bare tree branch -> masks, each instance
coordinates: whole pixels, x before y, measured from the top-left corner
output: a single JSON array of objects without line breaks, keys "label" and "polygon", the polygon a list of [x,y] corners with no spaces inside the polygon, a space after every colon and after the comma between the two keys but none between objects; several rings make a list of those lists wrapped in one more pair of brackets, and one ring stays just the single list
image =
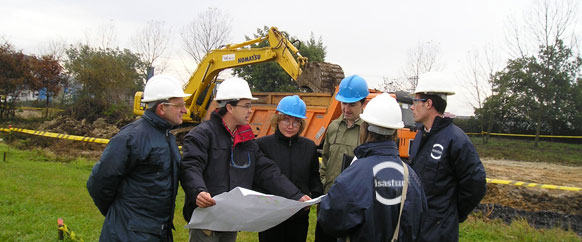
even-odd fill
[{"label": "bare tree branch", "polygon": [[231,21],[230,17],[218,9],[214,8],[210,8],[199,14],[187,25],[183,29],[182,38],[186,52],[198,63],[199,63],[209,50],[216,49],[225,44],[229,41],[231,30]]},{"label": "bare tree branch", "polygon": [[407,64],[406,65],[403,72],[407,80],[408,89],[413,90],[416,88],[418,80],[418,76],[424,73],[432,71],[437,71],[443,68],[439,62],[441,58],[441,50],[439,44],[431,41],[422,43],[418,43],[414,49],[409,49],[408,52]]},{"label": "bare tree branch", "polygon": [[162,21],[150,20],[145,27],[138,31],[132,38],[132,43],[137,53],[139,53],[143,62],[149,67],[157,67],[158,72],[162,72],[166,69],[167,63],[167,59],[163,60],[163,56],[167,53],[169,42],[171,35],[171,29]]},{"label": "bare tree branch", "polygon": [[86,30],[85,33],[85,45],[90,46],[94,46],[103,49],[112,49],[118,46],[117,35],[115,25],[112,19],[107,23],[101,24],[98,26],[96,31]]},{"label": "bare tree branch", "polygon": [[560,39],[566,43],[570,42],[569,46],[577,46],[577,39],[575,31],[579,2],[575,0],[539,0],[532,9],[526,10],[525,16],[523,22],[513,21],[509,21],[510,30],[506,35],[512,57],[517,58],[528,56],[538,52],[539,46],[555,46]]}]

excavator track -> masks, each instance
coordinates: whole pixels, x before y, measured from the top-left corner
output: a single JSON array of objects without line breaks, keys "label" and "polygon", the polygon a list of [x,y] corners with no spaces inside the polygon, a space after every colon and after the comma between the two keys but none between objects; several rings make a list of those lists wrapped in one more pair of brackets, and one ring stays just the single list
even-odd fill
[{"label": "excavator track", "polygon": [[308,62],[304,68],[300,76],[297,78],[297,82],[301,88],[309,88],[312,92],[327,93],[333,93],[335,90],[335,88],[341,81],[345,76],[343,70],[340,65],[324,62]]}]

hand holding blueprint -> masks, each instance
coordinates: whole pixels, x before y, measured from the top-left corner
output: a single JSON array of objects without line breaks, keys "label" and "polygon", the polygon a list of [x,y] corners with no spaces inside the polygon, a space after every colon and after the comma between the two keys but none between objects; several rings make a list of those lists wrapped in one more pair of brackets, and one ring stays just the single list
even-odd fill
[{"label": "hand holding blueprint", "polygon": [[237,187],[229,192],[220,194],[212,198],[216,201],[216,205],[206,208],[196,208],[193,212],[192,217],[189,223],[185,228],[198,229],[204,229],[216,231],[241,231],[260,232],[275,226],[284,221],[300,210],[306,207],[320,202],[323,196],[304,202],[292,200],[277,196],[264,194],[243,188]]}]

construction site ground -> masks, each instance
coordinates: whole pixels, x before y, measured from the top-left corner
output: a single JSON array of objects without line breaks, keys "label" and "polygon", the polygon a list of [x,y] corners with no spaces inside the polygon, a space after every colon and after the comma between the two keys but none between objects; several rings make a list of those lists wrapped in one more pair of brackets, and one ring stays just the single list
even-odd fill
[{"label": "construction site ground", "polygon": [[[523,187],[512,185],[488,184],[486,195],[479,207],[485,217],[502,219],[507,222],[518,217],[524,218],[537,227],[552,227],[556,226],[575,231],[582,236],[582,192]],[[532,162],[490,159],[482,156],[482,161],[485,167],[488,178],[502,179],[574,187],[582,187],[582,167],[569,166],[537,162]],[[82,156],[92,159],[97,160],[105,145],[31,136],[26,134],[16,134],[12,139],[19,147],[26,148],[40,147],[48,150],[57,157],[61,157]],[[114,125],[107,125],[101,119],[94,122],[75,121],[67,118],[58,118],[35,126],[37,130],[68,134],[104,138],[109,138],[118,132],[119,128],[132,120],[127,120]],[[8,125],[2,123],[3,127]],[[18,127],[16,123],[12,126]]]}]

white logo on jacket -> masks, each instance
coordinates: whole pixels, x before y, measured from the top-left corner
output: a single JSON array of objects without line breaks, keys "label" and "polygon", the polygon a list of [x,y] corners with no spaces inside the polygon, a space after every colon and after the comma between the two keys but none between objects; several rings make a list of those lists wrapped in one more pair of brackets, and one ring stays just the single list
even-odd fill
[{"label": "white logo on jacket", "polygon": [[439,160],[442,156],[442,155],[444,148],[441,144],[434,144],[432,148],[431,155],[432,158],[436,160]]},{"label": "white logo on jacket", "polygon": [[[384,169],[391,169],[395,170],[404,176],[403,166],[395,162],[386,161],[378,164],[373,167],[374,183],[375,188],[402,188],[404,181],[402,180],[393,180],[395,179],[385,180],[377,179],[376,177],[377,173]],[[381,203],[387,205],[395,205],[401,203],[401,194],[394,198],[384,198],[376,189],[375,194],[376,200]]]}]

